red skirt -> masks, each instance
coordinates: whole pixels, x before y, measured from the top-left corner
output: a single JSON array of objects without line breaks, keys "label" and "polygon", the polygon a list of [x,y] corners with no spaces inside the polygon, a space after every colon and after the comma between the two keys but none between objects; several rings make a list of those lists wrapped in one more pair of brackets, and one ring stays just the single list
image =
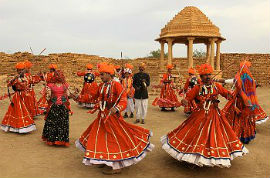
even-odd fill
[{"label": "red skirt", "polygon": [[193,101],[189,101],[187,106],[184,107],[184,113],[189,116],[197,107],[197,105],[194,99]]},{"label": "red skirt", "polygon": [[256,124],[261,124],[266,122],[269,118],[266,114],[265,111],[260,107],[262,106],[258,106],[254,111]]},{"label": "red skirt", "polygon": [[[193,101],[189,101],[188,104],[189,105],[184,106],[184,112],[188,117],[197,107],[197,105],[194,99]],[[185,97],[187,92],[188,93],[192,88],[188,87],[186,94],[185,92]]]},{"label": "red skirt", "polygon": [[95,97],[94,97],[96,94],[98,90],[98,86],[96,82],[91,82],[93,83],[84,83],[83,89],[82,90],[79,96],[77,101],[78,101],[79,104],[86,107],[91,107],[92,109],[96,103],[97,102]]},{"label": "red skirt", "polygon": [[157,105],[161,108],[169,108],[180,107],[181,105],[181,103],[179,102],[174,90],[170,87],[167,88],[163,87],[161,91],[160,97],[158,97],[154,100],[152,104],[153,106],[157,106]]},{"label": "red skirt", "polygon": [[32,117],[33,117],[37,116],[41,114],[41,112],[38,107],[38,103],[37,103],[35,94],[34,89],[29,89],[26,93],[25,98],[25,102],[26,106]]},{"label": "red skirt", "polygon": [[85,155],[82,162],[86,165],[99,164],[106,164],[114,169],[118,169],[129,166],[135,164],[141,160],[146,156],[146,152],[151,151],[154,146],[150,143],[149,139],[151,135],[150,131],[141,127],[125,122],[122,116],[112,115],[108,118],[107,122],[104,122],[104,118],[101,117],[101,113],[99,113],[97,118],[93,122],[86,130],[76,142],[76,146],[83,151]]},{"label": "red skirt", "polygon": [[163,149],[176,159],[180,161],[184,161],[201,166],[207,166],[230,167],[231,163],[230,163],[234,158],[242,155],[248,152],[248,151],[237,137],[227,121],[226,117],[224,115],[220,115],[219,110],[212,105],[209,110],[207,115],[203,109],[196,109],[190,116],[187,120],[186,120],[177,128],[161,138],[162,146]]},{"label": "red skirt", "polygon": [[15,104],[13,106],[10,104],[6,113],[2,121],[1,125],[1,129],[7,132],[7,131],[21,133],[27,133],[37,129],[36,128],[36,127],[32,117],[27,108],[24,100],[25,96],[25,92],[16,92],[13,97],[11,101]]},{"label": "red skirt", "polygon": [[224,107],[222,111],[226,117],[229,123],[239,139],[244,143],[248,143],[255,138],[256,130],[254,112],[249,109],[249,108],[244,106],[243,102],[238,98],[235,99],[231,100],[224,106]]},{"label": "red skirt", "polygon": [[44,87],[43,92],[41,92],[42,95],[38,102],[37,101],[38,108],[41,114],[45,114],[43,113],[46,112],[48,107],[48,103],[46,97],[45,90],[44,92],[45,89]]}]

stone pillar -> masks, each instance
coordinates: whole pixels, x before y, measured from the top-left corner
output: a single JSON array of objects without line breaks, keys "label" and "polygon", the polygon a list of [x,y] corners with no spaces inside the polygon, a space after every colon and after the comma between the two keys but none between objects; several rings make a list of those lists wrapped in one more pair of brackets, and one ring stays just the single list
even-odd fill
[{"label": "stone pillar", "polygon": [[216,70],[220,70],[220,48],[221,40],[217,40],[216,43]]},{"label": "stone pillar", "polygon": [[173,39],[169,38],[167,39],[166,40],[168,44],[168,63],[166,64],[172,64],[172,57],[173,59],[172,49],[173,43]]},{"label": "stone pillar", "polygon": [[206,52],[206,63],[209,63],[210,61],[210,43],[208,43],[210,42],[206,43],[206,49],[207,47]]},{"label": "stone pillar", "polygon": [[160,41],[161,46],[160,55],[160,62],[159,66],[160,70],[163,70],[164,66],[164,42],[162,41]]},{"label": "stone pillar", "polygon": [[216,39],[217,38],[212,38],[210,39],[209,39],[211,47],[210,56],[210,63],[213,68],[214,69],[215,69],[214,64],[215,51],[214,50],[215,46],[214,46]]},{"label": "stone pillar", "polygon": [[187,38],[188,40],[188,66],[189,68],[193,67],[193,42],[195,38],[193,37],[189,37]]}]

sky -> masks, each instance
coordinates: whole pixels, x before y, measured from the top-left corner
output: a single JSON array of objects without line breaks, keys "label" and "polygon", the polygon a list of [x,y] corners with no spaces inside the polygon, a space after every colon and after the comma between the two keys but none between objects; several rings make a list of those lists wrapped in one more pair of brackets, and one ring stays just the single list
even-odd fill
[{"label": "sky", "polygon": [[[44,54],[69,52],[78,53],[82,53],[107,57],[120,58],[120,53],[122,50],[124,58],[134,58],[147,56],[149,52],[160,48],[160,44],[153,40],[158,37],[162,28],[179,12],[186,6],[196,6],[219,28],[222,35],[226,40],[221,45],[221,52],[226,53],[270,53],[270,0],[228,0],[224,1],[218,0],[131,0],[25,0],[0,0],[0,51],[8,53],[13,53],[19,51],[26,51],[30,52],[30,45],[33,50],[34,54],[38,54],[42,49],[46,48]],[[186,56],[186,47],[182,44],[176,44],[173,49],[174,57]],[[205,45],[194,45],[194,49],[205,51]]]}]

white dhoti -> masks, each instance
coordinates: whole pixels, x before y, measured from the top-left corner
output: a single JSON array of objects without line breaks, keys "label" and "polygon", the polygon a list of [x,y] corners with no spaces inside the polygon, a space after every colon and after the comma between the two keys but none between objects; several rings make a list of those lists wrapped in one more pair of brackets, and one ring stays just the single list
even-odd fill
[{"label": "white dhoti", "polygon": [[128,98],[127,101],[127,106],[124,112],[127,113],[129,112],[134,113],[134,103],[133,98]]},{"label": "white dhoti", "polygon": [[136,117],[138,119],[145,119],[146,117],[148,105],[148,99],[135,99],[135,103]]}]

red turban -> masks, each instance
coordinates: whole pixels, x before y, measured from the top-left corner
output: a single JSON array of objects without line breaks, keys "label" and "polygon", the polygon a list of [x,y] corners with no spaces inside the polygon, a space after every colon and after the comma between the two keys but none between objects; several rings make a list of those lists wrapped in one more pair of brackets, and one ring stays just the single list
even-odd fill
[{"label": "red turban", "polygon": [[191,74],[195,74],[196,73],[195,69],[191,68],[189,68],[188,73]]},{"label": "red turban", "polygon": [[172,64],[168,64],[167,67],[167,69],[173,69],[173,65]]},{"label": "red turban", "polygon": [[86,67],[88,69],[93,69],[93,65],[91,64],[87,64]]},{"label": "red turban", "polygon": [[25,63],[23,62],[18,62],[15,67],[17,68],[15,69],[24,69],[25,67]]},{"label": "red turban", "polygon": [[57,69],[58,68],[56,64],[50,64],[49,67],[49,69]]},{"label": "red turban", "polygon": [[121,66],[119,65],[115,65],[115,68],[116,70],[121,68]]},{"label": "red turban", "polygon": [[97,66],[100,66],[98,67],[99,73],[108,73],[112,75],[114,74],[114,66],[110,64],[105,63],[101,63]]},{"label": "red turban", "polygon": [[25,68],[31,69],[30,68],[34,65],[29,61],[27,60],[23,63],[25,64]]},{"label": "red turban", "polygon": [[207,64],[203,64],[199,66],[197,66],[197,70],[200,75],[209,74],[211,74],[213,71],[213,69],[211,65]]},{"label": "red turban", "polygon": [[125,63],[125,68],[132,69],[134,68],[133,65],[127,63],[126,65]]}]

